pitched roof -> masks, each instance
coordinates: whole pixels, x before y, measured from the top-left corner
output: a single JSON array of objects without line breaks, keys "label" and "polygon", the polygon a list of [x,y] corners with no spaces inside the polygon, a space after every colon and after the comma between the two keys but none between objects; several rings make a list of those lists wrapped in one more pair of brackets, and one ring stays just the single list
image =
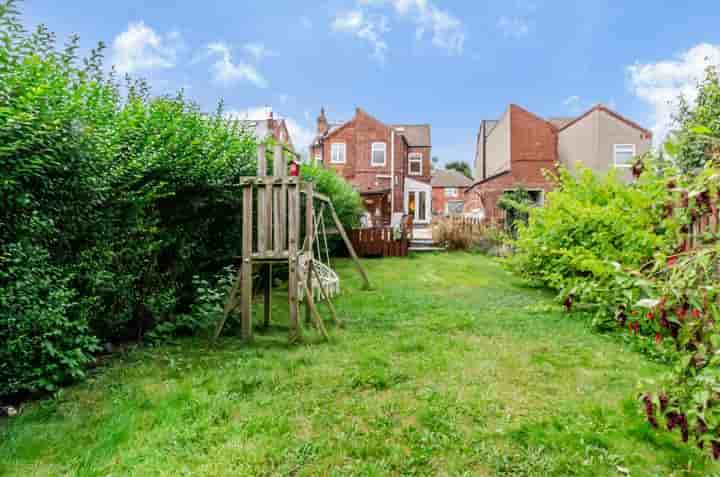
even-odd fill
[{"label": "pitched roof", "polygon": [[[405,138],[409,146],[416,147],[431,147],[431,126],[428,124],[405,124],[403,125],[391,125],[395,130]],[[322,140],[353,121],[355,118],[347,121],[330,123],[328,129],[324,134],[318,135],[314,138],[312,145],[317,145]],[[379,122],[381,122],[368,113],[358,107],[356,115],[362,113]]]},{"label": "pitched roof", "polygon": [[547,119],[548,123],[549,122],[559,129],[561,129],[576,119],[576,117],[552,117]]},{"label": "pitched roof", "polygon": [[455,170],[435,170],[432,172],[431,183],[431,187],[461,187],[459,188],[469,187],[473,182],[463,174]]},{"label": "pitched roof", "polygon": [[422,124],[418,125],[393,125],[392,127],[398,132],[404,136],[409,146],[420,147],[431,147],[431,128],[429,124]]},{"label": "pitched roof", "polygon": [[636,123],[624,117],[618,113],[601,104],[597,104],[583,114],[559,129],[561,131],[573,126],[591,114],[596,111],[601,111],[638,130],[645,134],[648,138],[652,137],[652,133]]}]

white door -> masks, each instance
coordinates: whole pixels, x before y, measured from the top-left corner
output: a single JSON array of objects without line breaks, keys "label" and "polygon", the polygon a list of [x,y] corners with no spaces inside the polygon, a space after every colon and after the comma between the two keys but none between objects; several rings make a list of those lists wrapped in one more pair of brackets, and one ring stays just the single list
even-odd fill
[{"label": "white door", "polygon": [[425,191],[407,191],[406,196],[406,213],[413,215],[415,223],[428,223],[430,219],[429,214],[429,193]]},{"label": "white door", "polygon": [[429,223],[431,219],[431,185],[406,178],[405,205],[405,213],[413,215],[414,223]]}]

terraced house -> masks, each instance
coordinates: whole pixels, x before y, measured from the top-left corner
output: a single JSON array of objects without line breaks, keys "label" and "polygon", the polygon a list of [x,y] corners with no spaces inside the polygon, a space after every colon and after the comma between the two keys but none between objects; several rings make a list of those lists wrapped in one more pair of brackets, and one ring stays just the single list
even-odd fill
[{"label": "terraced house", "polygon": [[635,157],[650,151],[653,135],[645,128],[602,105],[597,105],[578,117],[565,117],[544,119],[512,103],[499,120],[483,120],[478,133],[475,158],[475,182],[466,191],[466,208],[480,204],[484,217],[488,220],[499,220],[503,218],[503,212],[497,208],[497,201],[503,193],[524,186],[538,204],[542,204],[545,194],[554,186],[545,176],[544,171],[553,171],[559,163],[573,170],[579,163],[598,173],[603,173],[612,168],[618,169],[620,176],[629,182],[632,178],[630,170]]},{"label": "terraced house", "polygon": [[334,169],[357,189],[362,197],[371,225],[388,225],[393,214],[411,214],[416,224],[430,223],[432,212],[431,161],[431,127],[427,124],[386,124],[357,107],[354,117],[348,121],[336,123],[329,122],[323,108],[317,120],[317,135],[310,147],[310,157],[325,166]]}]

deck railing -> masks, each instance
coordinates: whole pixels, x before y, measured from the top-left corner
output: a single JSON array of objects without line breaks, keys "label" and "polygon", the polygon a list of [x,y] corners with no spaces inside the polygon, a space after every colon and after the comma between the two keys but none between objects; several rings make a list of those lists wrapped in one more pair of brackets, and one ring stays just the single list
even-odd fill
[{"label": "deck railing", "polygon": [[350,231],[350,239],[358,255],[364,257],[404,257],[408,255],[409,247],[412,236],[413,222],[411,216],[405,216],[401,222],[400,228],[396,228],[387,226],[355,229]]}]

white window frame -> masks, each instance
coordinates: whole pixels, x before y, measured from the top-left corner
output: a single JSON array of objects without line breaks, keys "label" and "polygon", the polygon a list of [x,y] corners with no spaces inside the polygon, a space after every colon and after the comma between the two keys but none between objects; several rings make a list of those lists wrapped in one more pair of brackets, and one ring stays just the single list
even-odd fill
[{"label": "white window frame", "polygon": [[[331,157],[330,164],[346,164],[346,143],[343,142],[331,143]],[[342,155],[342,161],[338,156]],[[337,153],[338,159],[336,159],[336,151]]]},{"label": "white window frame", "polygon": [[[408,158],[408,175],[419,176],[423,174],[423,157],[422,153],[412,152],[414,153],[409,153]],[[412,162],[419,162],[420,168],[419,172],[413,172],[412,167]]]},{"label": "white window frame", "polygon": [[[636,156],[636,144],[615,144],[613,150],[613,163],[615,167],[622,168],[631,168],[633,163],[618,163],[618,155],[619,149],[630,148],[632,151],[631,159]],[[627,153],[627,150],[620,152]]]},{"label": "white window frame", "polygon": [[459,196],[458,192],[459,192],[457,187],[446,187],[445,190],[445,197],[448,198],[456,198]]},{"label": "white window frame", "polygon": [[[386,166],[387,162],[387,146],[385,142],[373,142],[371,146],[371,156],[370,165],[373,167],[382,167]],[[382,163],[375,162],[375,155],[376,149],[378,152],[382,151],[383,155],[383,159]]]}]

